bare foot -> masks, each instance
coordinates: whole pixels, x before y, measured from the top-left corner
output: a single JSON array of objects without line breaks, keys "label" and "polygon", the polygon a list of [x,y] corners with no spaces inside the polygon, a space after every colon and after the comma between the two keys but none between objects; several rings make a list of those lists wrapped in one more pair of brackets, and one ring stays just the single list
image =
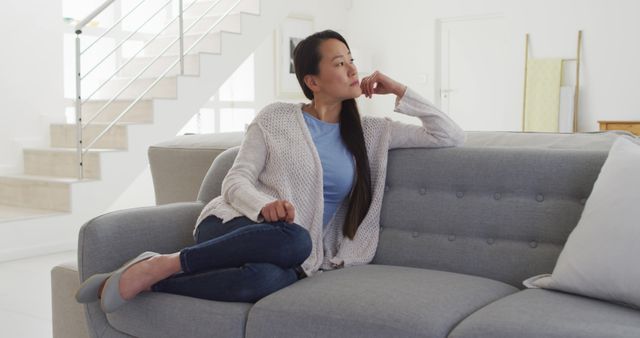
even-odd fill
[{"label": "bare foot", "polygon": [[[139,293],[143,291],[151,291],[151,286],[159,281],[168,277],[180,271],[180,264],[177,252],[176,254],[161,255],[155,256],[137,263],[129,267],[122,274],[119,283],[120,296],[125,300],[129,300],[133,298]],[[104,283],[99,292],[102,294]]]}]

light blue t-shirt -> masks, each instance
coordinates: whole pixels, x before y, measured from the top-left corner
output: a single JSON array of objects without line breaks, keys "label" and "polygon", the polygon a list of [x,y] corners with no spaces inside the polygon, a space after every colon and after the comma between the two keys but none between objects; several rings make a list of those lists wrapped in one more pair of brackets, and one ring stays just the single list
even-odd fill
[{"label": "light blue t-shirt", "polygon": [[323,225],[326,226],[333,216],[337,209],[350,192],[355,178],[355,163],[351,153],[341,139],[339,123],[330,123],[319,120],[307,112],[303,111],[303,115],[319,155],[321,161],[323,173],[323,190],[324,202]]}]

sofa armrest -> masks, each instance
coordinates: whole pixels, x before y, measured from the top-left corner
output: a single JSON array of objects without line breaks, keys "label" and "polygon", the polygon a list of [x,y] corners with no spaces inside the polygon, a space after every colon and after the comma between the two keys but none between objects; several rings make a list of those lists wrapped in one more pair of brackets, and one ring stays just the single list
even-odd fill
[{"label": "sofa armrest", "polygon": [[87,327],[82,305],[76,302],[74,295],[80,283],[78,277],[77,263],[74,259],[73,261],[64,262],[53,267],[51,271],[51,291],[52,313],[52,328],[53,338],[85,338],[90,336]]},{"label": "sofa armrest", "polygon": [[108,272],[116,269],[128,260],[145,251],[153,251],[161,253],[175,252],[184,247],[194,244],[193,233],[196,221],[204,205],[201,201],[195,202],[185,202],[115,211],[95,218],[89,221],[82,226],[79,233],[78,250],[78,268],[81,281],[96,273]]}]

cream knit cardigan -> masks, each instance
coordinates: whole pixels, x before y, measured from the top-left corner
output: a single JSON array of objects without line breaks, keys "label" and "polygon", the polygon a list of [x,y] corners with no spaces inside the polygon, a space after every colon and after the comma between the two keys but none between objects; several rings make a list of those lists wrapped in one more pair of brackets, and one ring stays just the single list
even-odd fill
[{"label": "cream knit cardigan", "polygon": [[465,133],[455,122],[412,89],[408,87],[401,99],[396,98],[394,111],[417,117],[421,120],[422,126],[393,121],[389,118],[360,116],[370,165],[372,192],[372,200],[369,210],[359,227],[353,241],[342,235],[342,227],[348,206],[348,197],[342,202],[323,234],[323,177],[320,159],[301,111],[303,103],[288,103],[278,102],[267,105],[258,113],[247,129],[235,161],[222,182],[221,195],[215,198],[204,207],[195,226],[209,215],[216,215],[225,223],[235,217],[245,216],[257,223],[265,222],[260,211],[266,204],[281,199],[287,200],[295,206],[295,222],[309,231],[313,245],[311,255],[301,264],[305,273],[310,276],[319,271],[370,263],[377,249],[379,233],[379,220],[385,185],[388,150],[395,148],[426,147],[447,147],[461,145],[466,139]]}]

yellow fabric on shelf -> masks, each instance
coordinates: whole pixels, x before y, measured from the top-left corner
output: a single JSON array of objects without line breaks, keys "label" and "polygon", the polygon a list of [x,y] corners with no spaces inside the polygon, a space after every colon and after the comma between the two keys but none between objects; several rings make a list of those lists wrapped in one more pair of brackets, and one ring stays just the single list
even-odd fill
[{"label": "yellow fabric on shelf", "polygon": [[541,58],[539,59],[529,59],[527,63],[526,95],[524,117],[524,131],[547,132],[558,132],[558,122],[560,103],[560,89],[562,78],[562,58]]}]

